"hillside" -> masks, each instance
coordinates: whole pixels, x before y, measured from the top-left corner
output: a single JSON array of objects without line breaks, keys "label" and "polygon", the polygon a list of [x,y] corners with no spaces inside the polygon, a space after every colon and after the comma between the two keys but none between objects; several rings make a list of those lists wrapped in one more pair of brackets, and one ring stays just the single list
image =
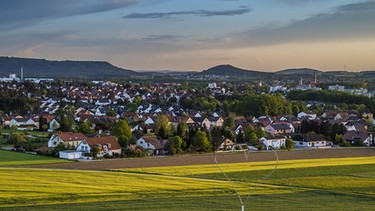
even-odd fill
[{"label": "hillside", "polygon": [[307,68],[295,68],[291,69],[288,69],[282,70],[275,72],[275,74],[292,75],[298,74],[299,75],[313,75],[315,74],[320,75],[322,72],[318,70]]},{"label": "hillside", "polygon": [[259,78],[264,75],[273,75],[273,73],[269,73],[258,71],[251,70],[247,70],[239,68],[229,65],[220,65],[213,67],[203,71],[198,74],[205,75],[215,75],[222,76],[241,77],[255,77]]},{"label": "hillside", "polygon": [[72,78],[95,79],[105,79],[115,77],[117,78],[120,77],[128,78],[142,75],[142,74],[129,70],[124,69],[114,66],[108,62],[100,61],[51,61],[43,59],[20,58],[14,57],[0,57],[0,77],[6,77],[10,74],[17,74],[18,77],[20,77],[21,68],[23,68],[24,76],[26,78],[38,77],[39,78]]},{"label": "hillside", "polygon": [[320,77],[336,77],[351,78],[358,77],[375,78],[375,71],[350,72],[346,71],[329,71],[325,72],[313,69],[305,68],[286,69],[274,72],[268,72],[253,70],[248,70],[236,67],[228,64],[215,66],[200,72],[190,71],[160,70],[135,71],[117,67],[105,61],[72,61],[68,60],[62,61],[53,61],[44,59],[24,58],[0,56],[0,77],[7,77],[11,74],[16,74],[19,78],[21,74],[21,68],[23,68],[24,78],[57,78],[74,79],[97,80],[126,79],[145,79],[145,78],[158,80],[183,79],[189,76],[190,80],[200,80],[210,78],[217,78],[233,80],[276,79],[274,80],[291,79],[297,79],[308,76],[316,75]]}]

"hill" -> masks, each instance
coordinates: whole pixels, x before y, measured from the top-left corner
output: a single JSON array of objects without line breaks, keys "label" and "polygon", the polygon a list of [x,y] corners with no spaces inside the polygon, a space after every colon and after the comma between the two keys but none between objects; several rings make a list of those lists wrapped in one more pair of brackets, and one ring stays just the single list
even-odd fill
[{"label": "hill", "polygon": [[258,71],[252,70],[248,70],[235,67],[231,65],[220,65],[213,67],[203,71],[198,74],[203,75],[215,75],[220,76],[243,77],[254,77],[259,78],[263,76],[264,75],[273,75],[273,73],[269,73]]},{"label": "hill", "polygon": [[9,57],[0,57],[0,77],[6,77],[10,74],[17,74],[18,77],[20,77],[21,68],[23,68],[24,78],[32,78],[36,77],[41,78],[69,78],[98,79],[117,78],[122,77],[126,78],[140,76],[143,74],[130,70],[122,69],[104,61],[53,61],[42,59],[25,58]]},{"label": "hill", "polygon": [[275,72],[275,74],[292,75],[312,75],[316,74],[319,75],[323,72],[318,70],[307,68],[291,68],[293,69],[288,69],[282,70]]}]

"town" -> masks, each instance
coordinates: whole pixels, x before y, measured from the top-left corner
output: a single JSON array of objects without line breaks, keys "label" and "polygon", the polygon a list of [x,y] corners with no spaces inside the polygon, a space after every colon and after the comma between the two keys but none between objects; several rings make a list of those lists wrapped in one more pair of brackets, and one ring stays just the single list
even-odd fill
[{"label": "town", "polygon": [[[367,89],[345,89],[344,85],[332,85],[325,89],[319,88],[316,76],[305,80],[272,83],[261,81],[250,83],[237,83],[222,81],[193,83],[195,81],[171,82],[153,82],[147,81],[118,83],[107,81],[68,81],[48,79],[22,80],[11,74],[9,79],[1,81],[1,125],[3,138],[7,140],[3,145],[8,149],[69,159],[89,159],[172,155],[187,153],[200,153],[216,151],[230,151],[245,150],[256,151],[263,150],[322,149],[353,146],[374,146],[373,134],[374,122],[372,111],[373,99]],[[30,135],[33,130],[45,134],[45,138],[36,138]]]}]

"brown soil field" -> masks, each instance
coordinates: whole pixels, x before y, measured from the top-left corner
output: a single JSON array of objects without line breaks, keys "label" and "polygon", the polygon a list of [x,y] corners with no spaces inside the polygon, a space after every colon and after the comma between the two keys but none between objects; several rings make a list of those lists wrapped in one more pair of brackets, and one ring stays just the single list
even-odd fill
[{"label": "brown soil field", "polygon": [[[54,164],[22,166],[23,167],[57,169],[95,170],[112,170],[124,168],[138,168],[164,166],[178,166],[204,164],[215,164],[215,157],[214,153],[208,153],[204,154],[195,154],[171,156],[160,156],[156,157],[134,158],[112,159],[87,161],[81,161],[59,164]],[[313,159],[320,158],[335,158],[354,157],[375,156],[375,148],[372,147],[368,148],[350,148],[330,149],[308,150],[276,151],[279,160]],[[270,151],[262,151],[258,152],[246,152],[247,160],[244,152],[222,152],[217,154],[217,159],[219,163],[255,162],[260,161],[271,161],[276,160],[275,152]]]}]

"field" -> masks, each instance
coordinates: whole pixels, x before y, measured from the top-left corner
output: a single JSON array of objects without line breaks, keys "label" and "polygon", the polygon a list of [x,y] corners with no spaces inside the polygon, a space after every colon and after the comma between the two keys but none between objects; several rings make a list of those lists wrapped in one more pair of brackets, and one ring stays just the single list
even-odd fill
[{"label": "field", "polygon": [[[144,210],[148,209],[157,210],[241,210],[242,203],[247,210],[373,210],[375,198],[375,155],[373,151],[360,152],[365,156],[344,157],[310,158],[308,152],[304,152],[307,159],[288,160],[282,152],[278,153],[280,158],[277,162],[273,153],[263,154],[267,161],[255,161],[255,154],[250,154],[247,161],[232,163],[229,155],[218,155],[219,166],[232,182],[231,184],[208,155],[212,163],[207,164],[176,166],[147,167],[125,168],[118,166],[114,169],[102,171],[92,170],[71,170],[83,164],[97,164],[97,166],[105,166],[106,161],[90,162],[72,162],[60,164],[49,164],[44,166],[58,168],[58,166],[66,168],[71,164],[71,169],[47,169],[40,165],[25,166],[16,168],[4,165],[0,170],[0,185],[2,192],[0,196],[0,210]],[[136,159],[132,161],[138,162],[153,160],[165,162],[170,158],[160,159]],[[191,157],[181,157],[185,160],[194,160],[198,157]],[[245,156],[237,153],[238,159]],[[330,155],[330,150],[324,152]]]},{"label": "field", "polygon": [[10,166],[31,165],[46,164],[67,163],[71,163],[71,161],[64,160],[50,157],[39,156],[30,154],[20,153],[10,151],[0,150],[0,167],[3,166]]}]

